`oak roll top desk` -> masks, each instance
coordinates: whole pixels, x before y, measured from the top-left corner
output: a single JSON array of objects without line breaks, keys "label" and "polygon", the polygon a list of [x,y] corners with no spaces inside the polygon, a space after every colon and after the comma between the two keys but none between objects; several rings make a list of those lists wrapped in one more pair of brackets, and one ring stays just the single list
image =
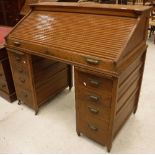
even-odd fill
[{"label": "oak roll top desk", "polygon": [[[75,90],[76,112],[76,127],[77,133],[80,137],[81,133],[101,144],[107,146],[109,152],[112,145],[112,141],[125,122],[132,112],[136,113],[140,91],[147,47],[146,43],[148,23],[150,7],[139,6],[109,5],[103,5],[91,3],[60,3],[54,2],[52,3],[40,3],[31,5],[32,10],[25,16],[23,20],[18,23],[7,38],[7,48],[11,64],[12,67],[14,63],[11,57],[14,54],[25,56],[35,55],[49,59],[58,61],[75,66]],[[32,91],[33,102],[36,102],[35,98],[36,94]],[[30,67],[29,68],[33,78],[33,74]],[[34,89],[33,82],[31,88]],[[29,67],[32,64],[29,61]]]}]

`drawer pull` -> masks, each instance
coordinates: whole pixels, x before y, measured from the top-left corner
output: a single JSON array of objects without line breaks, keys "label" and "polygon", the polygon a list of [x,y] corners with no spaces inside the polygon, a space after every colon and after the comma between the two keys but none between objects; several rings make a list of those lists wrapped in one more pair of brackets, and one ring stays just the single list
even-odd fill
[{"label": "drawer pull", "polygon": [[98,65],[100,61],[95,59],[90,58],[86,58],[86,62],[90,64]]},{"label": "drawer pull", "polygon": [[96,80],[92,79],[90,79],[90,84],[97,86],[101,83],[100,82]]},{"label": "drawer pull", "polygon": [[2,75],[4,74],[0,73],[0,77],[4,76]]},{"label": "drawer pull", "polygon": [[97,129],[95,126],[88,124],[88,127],[93,131],[98,131],[98,127]]},{"label": "drawer pull", "polygon": [[89,107],[88,108],[90,111],[91,112],[95,114],[98,114],[99,111],[93,108]]},{"label": "drawer pull", "polygon": [[19,80],[23,83],[25,83],[25,79],[21,79]]},{"label": "drawer pull", "polygon": [[17,56],[15,58],[17,62],[20,62],[21,61],[21,57]]},{"label": "drawer pull", "polygon": [[2,87],[0,88],[5,88],[7,86],[4,84],[0,86]]},{"label": "drawer pull", "polygon": [[21,44],[20,42],[16,41],[14,43],[15,46],[19,47]]},{"label": "drawer pull", "polygon": [[89,98],[91,100],[95,102],[97,102],[99,99],[99,97],[94,95],[90,95]]}]

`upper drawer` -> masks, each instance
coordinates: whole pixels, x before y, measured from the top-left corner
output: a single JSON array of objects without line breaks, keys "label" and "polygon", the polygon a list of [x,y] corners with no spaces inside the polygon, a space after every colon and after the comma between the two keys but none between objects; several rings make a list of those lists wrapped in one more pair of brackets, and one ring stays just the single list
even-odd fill
[{"label": "upper drawer", "polygon": [[[113,61],[104,59],[99,56],[100,57],[98,57],[87,55],[83,53],[82,54],[80,53],[62,49],[48,46],[49,47],[39,44],[33,43],[26,41],[20,40],[22,41],[13,38],[9,38],[7,41],[7,48],[9,49],[11,48],[19,50],[23,50],[28,52],[32,54],[36,54],[48,57],[50,58],[59,59],[69,64],[72,64],[76,66],[82,66],[90,69],[104,72],[109,75],[115,75],[116,77],[115,71],[115,67]],[[91,53],[93,53],[92,51]]]},{"label": "upper drawer", "polygon": [[23,67],[27,65],[28,61],[27,63],[28,59],[27,61],[28,58],[27,55],[21,52],[14,50],[15,51],[10,50],[12,51],[8,51],[8,54],[11,61],[12,65],[17,65],[21,66],[22,64]]},{"label": "upper drawer", "polygon": [[17,74],[26,75],[28,74],[28,67],[29,59],[28,55],[18,51],[14,52],[10,51],[12,52],[8,51],[8,53],[9,59],[14,73],[15,71]]},{"label": "upper drawer", "polygon": [[87,91],[77,91],[76,93],[78,101],[88,103],[86,104],[92,105],[98,107],[102,109],[103,108],[110,108],[111,106],[111,97],[112,99],[111,95],[104,93],[102,95],[95,92],[93,92],[89,90]]},{"label": "upper drawer", "polygon": [[84,90],[82,89],[90,90],[102,95],[103,93],[103,92],[107,94],[111,94],[112,92],[112,87],[113,83],[112,80],[108,79],[105,77],[96,76],[95,73],[93,74],[86,73],[82,72],[75,68],[75,86],[77,89]]}]

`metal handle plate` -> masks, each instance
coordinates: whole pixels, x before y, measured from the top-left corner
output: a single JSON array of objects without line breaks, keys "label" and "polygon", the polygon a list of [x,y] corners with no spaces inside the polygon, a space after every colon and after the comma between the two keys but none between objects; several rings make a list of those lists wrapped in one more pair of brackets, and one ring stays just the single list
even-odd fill
[{"label": "metal handle plate", "polygon": [[98,127],[97,129],[95,126],[88,124],[88,127],[93,131],[98,131]]},{"label": "metal handle plate", "polygon": [[99,100],[99,96],[94,95],[90,95],[89,98],[91,101],[97,102]]},{"label": "metal handle plate", "polygon": [[90,64],[98,65],[100,61],[96,59],[90,58],[86,58],[86,62]]},{"label": "metal handle plate", "polygon": [[21,44],[20,42],[16,41],[14,43],[15,46],[19,47]]},{"label": "metal handle plate", "polygon": [[95,114],[98,114],[99,111],[93,108],[89,107],[88,108],[90,111],[91,112]]},{"label": "metal handle plate", "polygon": [[89,80],[90,84],[97,86],[101,83],[97,80],[91,79]]}]

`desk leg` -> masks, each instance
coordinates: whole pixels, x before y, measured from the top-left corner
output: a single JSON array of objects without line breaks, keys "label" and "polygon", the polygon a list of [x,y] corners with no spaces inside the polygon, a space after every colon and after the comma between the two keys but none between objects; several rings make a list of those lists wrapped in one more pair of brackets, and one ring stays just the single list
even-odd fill
[{"label": "desk leg", "polygon": [[71,90],[73,86],[73,74],[72,76],[73,69],[72,65],[68,65],[68,80],[69,86],[69,90]]},{"label": "desk leg", "polygon": [[21,105],[21,101],[19,99],[18,101],[18,105]]}]

